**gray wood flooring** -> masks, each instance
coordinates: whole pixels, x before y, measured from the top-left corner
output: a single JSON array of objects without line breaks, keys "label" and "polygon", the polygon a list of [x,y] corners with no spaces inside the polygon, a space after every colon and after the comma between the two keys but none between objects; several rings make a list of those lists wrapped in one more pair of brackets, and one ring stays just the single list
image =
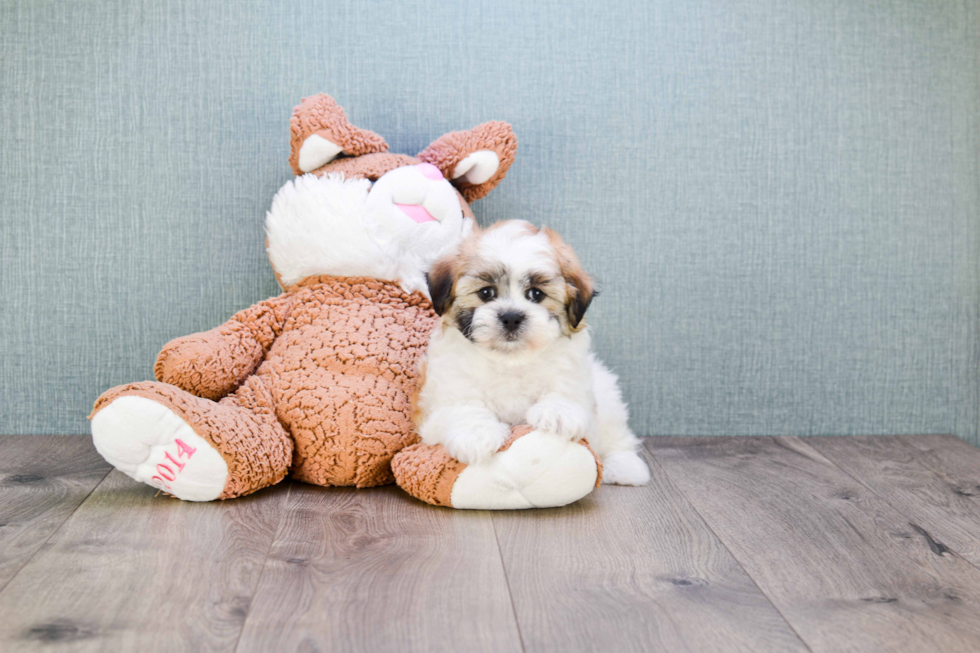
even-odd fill
[{"label": "gray wood flooring", "polygon": [[493,513],[448,510],[421,504],[393,487],[368,490],[328,489],[288,482],[242,499],[210,504],[182,503],[132,481],[102,463],[86,436],[0,436],[0,651],[528,651],[827,651],[980,651],[980,450],[949,436],[825,438],[649,438],[644,443],[653,478],[646,488],[601,487],[588,498],[562,509]]}]

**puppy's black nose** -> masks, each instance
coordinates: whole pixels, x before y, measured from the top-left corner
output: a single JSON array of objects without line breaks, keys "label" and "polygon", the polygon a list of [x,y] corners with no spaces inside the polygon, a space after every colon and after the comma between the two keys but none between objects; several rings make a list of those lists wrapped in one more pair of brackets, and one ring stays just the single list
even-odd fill
[{"label": "puppy's black nose", "polygon": [[525,313],[518,311],[507,311],[499,314],[499,319],[507,332],[511,333],[517,330],[525,319]]}]

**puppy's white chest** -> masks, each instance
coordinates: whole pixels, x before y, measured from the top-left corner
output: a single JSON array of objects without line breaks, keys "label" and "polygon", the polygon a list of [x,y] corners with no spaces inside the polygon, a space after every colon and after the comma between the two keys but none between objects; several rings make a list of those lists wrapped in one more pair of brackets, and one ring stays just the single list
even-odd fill
[{"label": "puppy's white chest", "polygon": [[515,425],[524,422],[529,408],[539,401],[542,397],[553,389],[552,385],[538,375],[522,370],[504,370],[500,375],[486,381],[483,394],[483,399],[486,404],[497,416],[501,421]]},{"label": "puppy's white chest", "polygon": [[585,406],[592,406],[590,374],[588,362],[588,335],[580,332],[574,338],[560,341],[543,351],[505,357],[485,351],[467,340],[455,329],[445,334],[436,334],[429,349],[425,384],[420,397],[420,405],[425,412],[431,412],[441,406],[480,406],[492,412],[498,421],[514,425],[526,423],[529,409],[551,393],[557,393]]}]

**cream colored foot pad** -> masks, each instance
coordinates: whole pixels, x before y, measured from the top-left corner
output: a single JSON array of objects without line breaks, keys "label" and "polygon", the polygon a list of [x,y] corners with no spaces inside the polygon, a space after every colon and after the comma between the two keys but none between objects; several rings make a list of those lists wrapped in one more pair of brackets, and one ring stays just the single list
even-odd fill
[{"label": "cream colored foot pad", "polygon": [[124,395],[97,412],[92,419],[93,441],[98,452],[113,466],[134,479],[160,489],[183,500],[194,501],[212,501],[222,493],[228,477],[228,467],[223,457],[182,419],[166,406],[144,397]]}]

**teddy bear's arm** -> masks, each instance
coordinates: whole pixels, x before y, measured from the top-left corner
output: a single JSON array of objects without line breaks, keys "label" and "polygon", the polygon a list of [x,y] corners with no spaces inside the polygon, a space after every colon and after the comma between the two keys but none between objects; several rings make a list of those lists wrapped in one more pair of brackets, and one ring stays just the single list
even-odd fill
[{"label": "teddy bear's arm", "polygon": [[157,380],[176,386],[199,397],[217,400],[234,391],[260,364],[266,352],[280,333],[289,314],[292,302],[288,293],[256,304],[237,313],[225,323],[211,330],[174,339],[164,346],[157,358],[154,370]]}]

